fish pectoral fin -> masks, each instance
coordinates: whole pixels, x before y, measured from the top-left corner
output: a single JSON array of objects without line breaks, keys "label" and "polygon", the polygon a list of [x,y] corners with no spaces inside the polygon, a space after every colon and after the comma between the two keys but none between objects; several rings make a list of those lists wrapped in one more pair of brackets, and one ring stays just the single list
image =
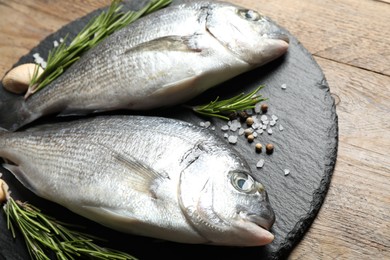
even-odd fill
[{"label": "fish pectoral fin", "polygon": [[121,154],[113,152],[113,157],[115,160],[123,165],[133,172],[137,172],[140,173],[136,175],[139,180],[140,178],[146,182],[149,183],[156,179],[169,179],[169,177],[166,173],[160,172],[158,172],[145,165],[141,162],[130,155],[126,154]]},{"label": "fish pectoral fin", "polygon": [[78,110],[68,108],[64,108],[61,112],[56,115],[58,117],[78,116],[86,116],[94,112],[95,112],[92,108],[91,110],[85,109],[76,109]]},{"label": "fish pectoral fin", "polygon": [[124,54],[129,54],[139,52],[157,52],[161,53],[172,52],[202,52],[202,48],[197,45],[197,41],[195,40],[198,35],[194,34],[195,35],[181,36],[176,36],[174,35],[170,36],[166,36],[151,40],[151,41],[144,42],[135,46],[130,49],[125,50]]},{"label": "fish pectoral fin", "polygon": [[93,216],[93,219],[103,219],[108,220],[111,222],[122,222],[124,221],[129,222],[136,221],[136,218],[135,218],[131,216],[131,212],[120,210],[99,206],[82,206],[84,213],[84,214]]},{"label": "fish pectoral fin", "polygon": [[176,98],[176,96],[180,96],[184,99],[188,99],[184,95],[193,96],[191,93],[193,88],[190,86],[195,86],[197,80],[197,76],[191,76],[186,78],[185,78],[175,82],[172,82],[168,84],[166,84],[151,94],[150,97],[156,98],[160,97],[163,98]]},{"label": "fish pectoral fin", "polygon": [[23,186],[24,186],[30,190],[35,193],[36,191],[31,184],[31,183],[29,179],[29,175],[25,173],[21,167],[17,165],[5,163],[2,166],[13,174],[19,182],[23,184]]},{"label": "fish pectoral fin", "polygon": [[143,222],[143,219],[138,216],[138,217],[129,210],[125,209],[105,207],[99,206],[86,205],[73,210],[71,206],[69,209],[79,213],[85,217],[93,220],[103,225],[111,228],[116,230],[128,232],[132,233],[136,230],[138,225]]},{"label": "fish pectoral fin", "polygon": [[153,184],[156,182],[162,181],[169,178],[168,174],[164,172],[158,172],[140,161],[133,156],[123,151],[120,153],[102,144],[94,143],[100,147],[100,150],[106,150],[103,152],[112,158],[107,159],[113,162],[113,165],[117,165],[125,168],[128,173],[127,177],[133,189],[143,194],[147,194],[149,197],[156,198],[156,195],[153,190]]}]

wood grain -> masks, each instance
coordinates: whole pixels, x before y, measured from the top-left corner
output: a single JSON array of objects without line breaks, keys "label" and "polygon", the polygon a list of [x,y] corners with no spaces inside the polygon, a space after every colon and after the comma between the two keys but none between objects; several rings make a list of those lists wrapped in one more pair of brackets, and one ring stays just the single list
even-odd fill
[{"label": "wood grain", "polygon": [[323,69],[333,92],[340,100],[337,107],[340,135],[339,149],[335,171],[328,194],[317,218],[303,240],[296,248],[291,255],[291,259],[388,259],[390,255],[390,160],[388,154],[390,149],[389,130],[389,113],[390,109],[388,88],[390,84],[390,78],[360,69],[321,58],[316,59]]},{"label": "wood grain", "polygon": [[0,68],[0,72],[1,78],[19,58],[29,52],[31,48],[35,47],[39,42],[47,36],[56,31],[65,24],[88,13],[93,10],[107,5],[110,2],[106,0],[96,1],[57,1],[31,0],[27,1],[19,0],[0,0],[0,12],[1,16],[0,23],[0,51],[1,55]]},{"label": "wood grain", "polygon": [[[329,191],[319,214],[305,237],[290,255],[290,259],[390,259],[390,75],[390,1],[358,0],[326,0],[233,0],[237,4],[256,9],[269,16],[296,36],[315,58],[325,73],[332,93],[337,101],[337,111],[339,118],[339,149],[336,166]],[[0,77],[23,55],[45,37],[67,23],[97,8],[107,5],[109,1],[78,1],[32,0],[27,2],[20,0],[0,0]]]},{"label": "wood grain", "polygon": [[321,57],[390,76],[390,50],[389,45],[390,25],[390,5],[386,3],[369,0],[363,0],[323,1],[317,0],[311,1],[289,0],[253,1],[240,1],[247,5],[256,9],[271,17],[297,37],[312,54]]}]

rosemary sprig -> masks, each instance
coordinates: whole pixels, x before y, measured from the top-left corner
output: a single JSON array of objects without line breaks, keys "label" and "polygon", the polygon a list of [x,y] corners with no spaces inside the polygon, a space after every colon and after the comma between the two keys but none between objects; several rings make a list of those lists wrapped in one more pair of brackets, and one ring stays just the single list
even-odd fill
[{"label": "rosemary sprig", "polygon": [[120,12],[123,6],[119,4],[121,0],[112,0],[111,4],[107,12],[103,12],[91,20],[89,22],[72,41],[67,47],[66,42],[66,38],[59,45],[49,52],[46,68],[40,76],[34,75],[24,97],[27,98],[49,84],[57,78],[70,66],[79,59],[82,54],[95,46],[105,38],[114,32],[126,26],[141,17],[158,10],[170,4],[173,0],[151,0],[145,7],[138,11]]},{"label": "rosemary sprig", "polygon": [[64,224],[59,222],[53,218],[44,214],[37,208],[30,204],[14,200],[8,193],[5,182],[0,179],[0,194],[5,196],[1,196],[3,200],[0,204],[4,204],[3,209],[7,218],[7,225],[14,238],[16,237],[16,228],[18,228],[24,236],[28,251],[32,259],[46,260],[50,260],[49,254],[53,252],[58,260],[87,258],[92,259],[111,259],[120,260],[137,259],[126,253],[111,249],[104,248],[94,244],[92,236],[76,231],[70,229]]},{"label": "rosemary sprig", "polygon": [[256,104],[262,101],[267,100],[257,93],[265,86],[262,85],[257,88],[251,92],[247,94],[242,93],[238,95],[228,99],[223,100],[219,100],[219,97],[207,104],[191,107],[192,110],[197,113],[209,117],[215,117],[227,120],[229,120],[228,115],[231,113],[254,108]]}]

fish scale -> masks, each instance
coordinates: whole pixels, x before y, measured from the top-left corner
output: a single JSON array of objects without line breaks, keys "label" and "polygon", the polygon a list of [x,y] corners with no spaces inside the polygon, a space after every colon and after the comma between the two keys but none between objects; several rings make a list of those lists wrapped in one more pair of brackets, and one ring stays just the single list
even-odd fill
[{"label": "fish scale", "polygon": [[83,55],[59,77],[43,89],[26,99],[21,96],[15,95],[8,100],[0,103],[0,127],[13,131],[43,116],[54,115],[84,115],[98,112],[125,109],[138,111],[182,104],[194,98],[205,91],[229,79],[260,66],[283,55],[288,50],[288,39],[281,29],[269,19],[252,10],[222,2],[206,1],[192,1],[179,5],[173,5],[144,17],[111,35]]},{"label": "fish scale", "polygon": [[12,132],[0,131],[0,156],[8,161],[3,166],[15,175],[20,182],[39,196],[57,203],[81,215],[108,227],[124,232],[185,243],[202,243],[222,245],[248,246],[268,244],[274,237],[268,230],[272,225],[275,218],[264,187],[253,176],[247,163],[234,149],[209,130],[176,119],[142,116],[101,116],[32,127],[24,131]]}]

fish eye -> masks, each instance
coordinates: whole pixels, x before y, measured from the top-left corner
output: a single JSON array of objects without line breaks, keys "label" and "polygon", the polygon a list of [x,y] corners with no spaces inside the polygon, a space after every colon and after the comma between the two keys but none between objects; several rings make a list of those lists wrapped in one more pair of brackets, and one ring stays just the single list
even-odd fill
[{"label": "fish eye", "polygon": [[234,188],[240,192],[248,193],[252,193],[256,192],[255,186],[255,182],[253,178],[249,175],[245,173],[241,172],[233,172],[231,176],[231,182]]},{"label": "fish eye", "polygon": [[257,12],[253,10],[249,10],[248,9],[244,10],[240,10],[239,13],[242,17],[248,20],[252,21],[256,21],[260,20],[262,16]]}]

